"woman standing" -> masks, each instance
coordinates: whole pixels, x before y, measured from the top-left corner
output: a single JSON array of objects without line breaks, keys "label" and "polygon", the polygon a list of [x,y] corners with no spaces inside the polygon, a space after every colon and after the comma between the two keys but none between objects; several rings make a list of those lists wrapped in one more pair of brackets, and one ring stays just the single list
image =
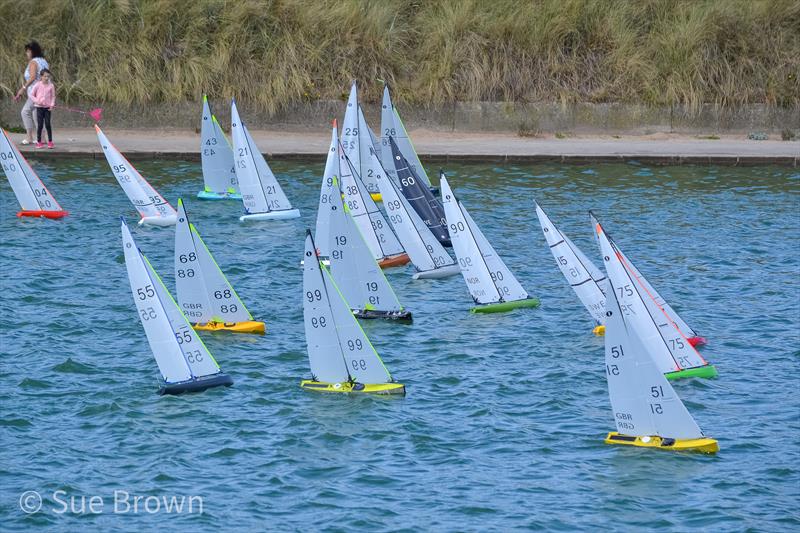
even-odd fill
[{"label": "woman standing", "polygon": [[17,93],[15,98],[20,98],[24,93],[27,99],[21,113],[23,122],[27,135],[21,144],[26,145],[33,142],[33,135],[35,127],[34,118],[34,105],[33,101],[30,97],[30,93],[34,84],[40,79],[42,70],[49,68],[49,64],[43,56],[42,49],[38,42],[32,40],[25,45],[25,50],[28,61],[24,74],[24,83]]}]

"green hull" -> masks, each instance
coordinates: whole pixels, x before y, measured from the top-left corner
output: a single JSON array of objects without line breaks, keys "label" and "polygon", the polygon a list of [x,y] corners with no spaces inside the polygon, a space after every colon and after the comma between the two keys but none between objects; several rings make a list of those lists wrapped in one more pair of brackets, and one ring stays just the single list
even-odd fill
[{"label": "green hull", "polygon": [[665,376],[668,380],[672,380],[695,377],[704,378],[714,378],[719,374],[713,365],[704,365],[706,366],[691,368],[673,372],[666,373]]},{"label": "green hull", "polygon": [[472,308],[470,313],[499,313],[521,308],[534,308],[539,307],[540,301],[535,298],[528,298],[528,299],[505,302],[482,305]]}]

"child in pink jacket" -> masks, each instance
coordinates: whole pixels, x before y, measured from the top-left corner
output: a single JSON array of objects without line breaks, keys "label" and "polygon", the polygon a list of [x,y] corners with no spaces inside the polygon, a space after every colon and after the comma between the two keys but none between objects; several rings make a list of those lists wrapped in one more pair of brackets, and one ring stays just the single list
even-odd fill
[{"label": "child in pink jacket", "polygon": [[42,139],[42,127],[46,127],[48,138],[48,148],[54,148],[54,144],[52,139],[51,116],[51,112],[55,105],[55,87],[52,81],[52,75],[48,69],[43,69],[40,73],[41,79],[34,86],[30,94],[32,100],[36,111],[37,121],[37,141],[36,148],[43,148]]}]

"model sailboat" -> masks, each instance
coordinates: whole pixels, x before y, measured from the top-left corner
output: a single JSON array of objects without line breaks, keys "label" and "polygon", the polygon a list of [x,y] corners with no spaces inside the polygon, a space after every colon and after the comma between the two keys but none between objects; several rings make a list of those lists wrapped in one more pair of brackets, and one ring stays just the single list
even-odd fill
[{"label": "model sailboat", "polygon": [[605,296],[602,287],[606,276],[575,246],[573,242],[556,227],[538,204],[534,202],[537,216],[550,249],[561,272],[595,321],[596,325],[593,332],[598,335],[602,335],[604,331],[605,311]]},{"label": "model sailboat", "polygon": [[[340,195],[334,195],[333,201],[330,205],[330,234],[331,238],[330,271],[343,297],[349,304],[356,318],[369,319],[378,318],[408,322],[412,321],[412,314],[404,309],[369,249],[360,231]],[[334,178],[335,186],[339,186]]]},{"label": "model sailboat", "polygon": [[411,173],[415,174],[421,181],[434,194],[438,193],[438,189],[432,186],[431,182],[413,146],[397,110],[392,102],[388,85],[384,85],[381,115],[381,146],[380,153],[384,167],[391,177],[397,181],[399,179],[394,168],[394,155],[390,145],[390,137],[394,139],[401,153],[406,160]]},{"label": "model sailboat", "polygon": [[619,305],[624,313],[626,322],[632,324],[653,357],[657,366],[668,379],[676,379],[688,377],[697,377],[710,378],[718,375],[715,367],[706,362],[666,313],[664,309],[658,306],[654,312],[646,303],[642,294],[642,288],[625,265],[625,260],[615,243],[605,232],[600,224],[596,222],[595,229],[608,276],[617,291],[616,297]]},{"label": "model sailboat", "polygon": [[[645,305],[652,316],[657,317],[665,315],[669,322],[680,331],[690,345],[694,347],[707,344],[707,342],[705,338],[698,335],[677,313],[653,287],[624,253],[619,250],[615,243],[614,246],[619,253],[623,265],[632,279],[636,282],[637,290],[640,294]],[[590,217],[593,228],[597,227],[598,223],[595,217],[590,210]],[[595,231],[595,236],[599,239],[598,235]],[[659,327],[665,326],[660,324]]]},{"label": "model sailboat", "polygon": [[383,203],[387,213],[389,221],[392,225],[397,236],[407,253],[416,270],[413,279],[434,279],[452,276],[460,273],[460,268],[456,262],[449,254],[408,202],[402,193],[388,176],[380,175],[378,183],[383,195]]},{"label": "model sailboat", "polygon": [[[660,358],[661,344],[652,339],[648,332],[641,332],[639,322],[632,320],[624,304],[617,300],[617,295],[626,291],[625,286],[616,285],[610,270],[606,293],[608,297],[606,305],[605,359],[608,388],[617,431],[610,432],[605,439],[606,444],[617,444],[673,451],[692,451],[706,453],[716,453],[719,449],[718,441],[705,436],[655,362]],[[612,256],[606,256],[606,264],[615,262]]]},{"label": "model sailboat", "polygon": [[175,210],[141,175],[108,139],[99,127],[95,125],[99,141],[109,165],[116,179],[140,215],[139,225],[170,226],[176,224],[177,214]]},{"label": "model sailboat", "polygon": [[456,254],[462,274],[475,303],[480,304],[472,309],[472,313],[492,313],[508,311],[519,308],[539,307],[539,300],[530,297],[497,254],[462,204],[458,201],[450,187],[446,177],[442,174],[441,181],[443,202],[454,250]]},{"label": "model sailboat", "polygon": [[362,181],[374,201],[381,201],[381,194],[377,182],[377,173],[383,172],[378,159],[370,157],[370,153],[375,153],[375,147],[369,126],[367,124],[357,96],[357,84],[353,82],[348,100],[343,124],[342,137],[342,144],[345,154],[352,164],[354,171]]},{"label": "model sailboat", "polygon": [[7,177],[21,208],[17,215],[19,217],[41,217],[53,219],[58,219],[68,215],[68,211],[64,211],[10,139],[5,130],[0,129],[0,163]]},{"label": "model sailboat", "polygon": [[362,181],[355,171],[351,163],[345,154],[342,146],[339,146],[339,176],[345,201],[353,217],[376,260],[382,268],[386,268],[403,265],[409,263],[409,258],[390,225],[371,197]]},{"label": "model sailboat", "polygon": [[121,226],[124,256],[133,297],[151,349],[164,381],[158,394],[180,394],[186,392],[198,392],[212,387],[233,385],[232,379],[221,371],[213,357],[189,323],[165,287],[150,263],[137,247],[123,218]]},{"label": "model sailboat", "polygon": [[389,151],[393,154],[394,168],[402,193],[441,244],[448,247],[452,245],[447,228],[447,223],[441,202],[432,194],[430,190],[410,167],[408,162],[399,149],[393,138],[389,137]]},{"label": "model sailboat", "polygon": [[299,210],[293,208],[280,186],[263,156],[256,145],[239,115],[235,100],[231,107],[232,132],[236,173],[246,214],[240,217],[240,221],[261,220],[272,220],[298,218],[300,215]]},{"label": "model sailboat", "polygon": [[208,103],[207,96],[204,95],[201,128],[201,161],[204,183],[204,190],[199,192],[197,197],[201,199],[212,200],[230,199],[241,200],[241,195],[239,194],[234,162],[233,150],[219,123],[213,114]]},{"label": "model sailboat", "polygon": [[217,264],[194,225],[190,223],[182,201],[179,198],[175,242],[175,275],[177,299],[181,308],[196,330],[211,331],[228,331],[236,333],[244,333],[265,334],[265,324],[259,321],[255,321]]},{"label": "model sailboat", "polygon": [[331,233],[330,229],[331,207],[334,201],[334,196],[342,197],[338,185],[334,184],[339,171],[339,144],[336,121],[334,119],[331,137],[331,141],[328,152],[320,190],[320,194],[314,235],[317,246],[317,255],[322,260],[327,261],[330,256],[331,244]]},{"label": "model sailboat", "polygon": [[301,381],[301,387],[307,390],[321,392],[370,393],[384,395],[405,394],[405,386],[394,381],[347,304],[326,268],[316,257],[316,250],[311,233],[307,231],[304,250],[303,297],[304,325],[312,379]]}]

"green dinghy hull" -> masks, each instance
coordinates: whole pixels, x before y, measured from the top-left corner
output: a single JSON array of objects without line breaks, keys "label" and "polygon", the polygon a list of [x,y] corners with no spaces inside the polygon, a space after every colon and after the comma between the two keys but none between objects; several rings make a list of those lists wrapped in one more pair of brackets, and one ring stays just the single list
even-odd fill
[{"label": "green dinghy hull", "polygon": [[488,304],[473,307],[470,312],[473,313],[497,313],[506,312],[521,308],[535,308],[540,306],[540,301],[535,298],[526,298],[528,299]]},{"label": "green dinghy hull", "polygon": [[718,376],[718,373],[716,369],[713,365],[704,365],[706,366],[697,367],[666,373],[665,376],[668,380],[672,380],[695,377],[702,378],[713,378]]}]

